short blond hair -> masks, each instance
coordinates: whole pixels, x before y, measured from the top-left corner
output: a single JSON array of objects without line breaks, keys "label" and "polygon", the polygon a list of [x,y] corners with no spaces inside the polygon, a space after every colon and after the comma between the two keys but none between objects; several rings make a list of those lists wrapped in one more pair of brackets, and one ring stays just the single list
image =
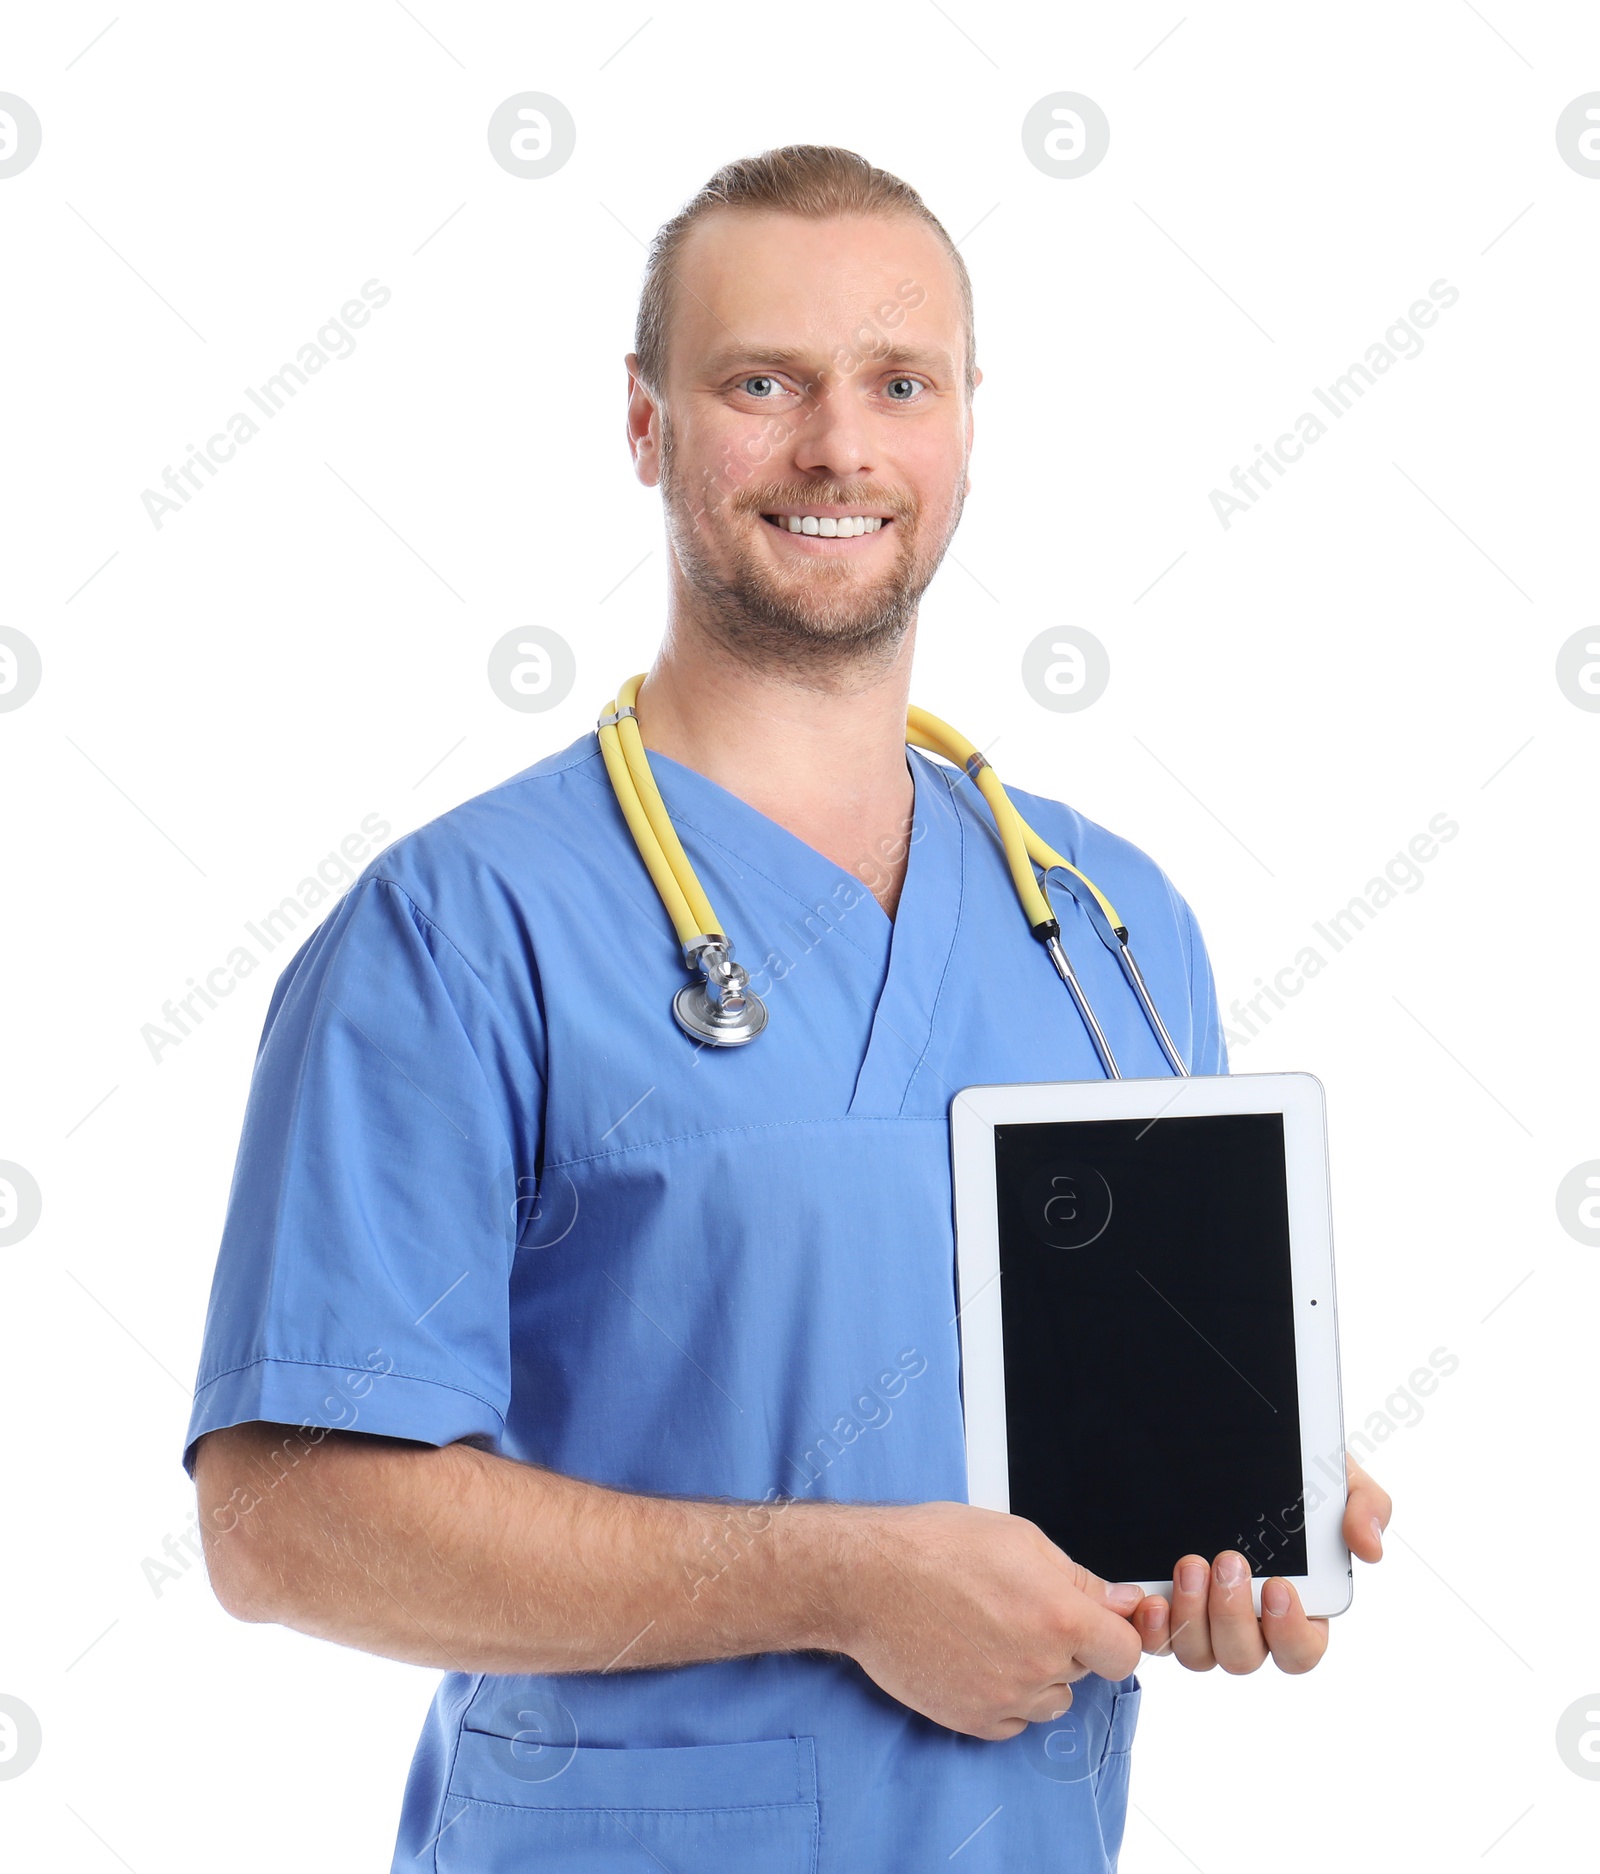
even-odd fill
[{"label": "short blond hair", "polygon": [[849,215],[899,216],[920,220],[935,233],[953,264],[960,291],[966,330],[965,381],[968,397],[973,393],[976,367],[973,296],[968,270],[944,227],[912,186],[848,149],[798,143],[733,161],[718,170],[680,210],[659,229],[650,248],[637,314],[634,345],[640,378],[658,401],[663,387],[678,256],[694,224],[713,209],[738,209],[786,213],[818,220]]}]

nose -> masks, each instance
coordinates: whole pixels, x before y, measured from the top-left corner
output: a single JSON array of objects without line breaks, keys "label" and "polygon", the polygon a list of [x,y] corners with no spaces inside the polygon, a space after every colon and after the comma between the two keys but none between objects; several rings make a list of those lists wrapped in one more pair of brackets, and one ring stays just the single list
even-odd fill
[{"label": "nose", "polygon": [[801,422],[794,450],[795,467],[809,473],[825,474],[842,481],[874,473],[873,452],[866,423],[850,378],[831,375],[820,384]]}]

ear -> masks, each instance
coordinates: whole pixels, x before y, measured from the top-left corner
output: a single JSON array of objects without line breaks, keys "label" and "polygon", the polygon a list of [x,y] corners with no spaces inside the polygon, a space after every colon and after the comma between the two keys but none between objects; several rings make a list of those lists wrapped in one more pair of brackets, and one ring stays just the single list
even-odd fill
[{"label": "ear", "polygon": [[660,478],[660,430],[658,406],[638,374],[638,355],[631,352],[625,356],[628,384],[626,420],[626,435],[636,474],[644,486],[656,486]]}]

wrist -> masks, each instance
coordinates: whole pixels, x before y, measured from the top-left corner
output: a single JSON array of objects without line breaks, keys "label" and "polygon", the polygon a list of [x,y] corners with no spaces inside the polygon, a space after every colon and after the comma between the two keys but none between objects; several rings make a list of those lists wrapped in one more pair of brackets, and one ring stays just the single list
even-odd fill
[{"label": "wrist", "polygon": [[869,1611],[883,1565],[886,1531],[883,1505],[822,1503],[795,1506],[792,1525],[783,1531],[778,1561],[794,1592],[795,1650],[817,1650],[854,1656]]}]

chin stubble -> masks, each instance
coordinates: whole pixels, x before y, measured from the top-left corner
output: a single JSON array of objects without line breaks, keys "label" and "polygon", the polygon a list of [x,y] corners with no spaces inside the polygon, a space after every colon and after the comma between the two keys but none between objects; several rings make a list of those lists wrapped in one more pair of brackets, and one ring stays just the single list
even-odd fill
[{"label": "chin stubble", "polygon": [[[790,678],[801,671],[820,681],[889,664],[916,615],[917,604],[943,554],[945,541],[924,572],[918,563],[918,519],[900,513],[895,514],[895,558],[887,578],[868,592],[855,594],[840,580],[837,605],[829,602],[830,563],[819,561],[807,598],[798,602],[755,558],[756,549],[737,534],[731,541],[733,567],[727,573],[710,564],[696,520],[681,497],[669,440],[663,436],[662,486],[669,537],[679,566],[694,595],[699,622],[739,661],[762,669],[781,667]],[[759,509],[734,495],[724,502],[732,526],[765,525]],[[852,498],[848,491],[810,491],[819,504],[846,506]],[[959,505],[949,531],[959,518]]]}]

